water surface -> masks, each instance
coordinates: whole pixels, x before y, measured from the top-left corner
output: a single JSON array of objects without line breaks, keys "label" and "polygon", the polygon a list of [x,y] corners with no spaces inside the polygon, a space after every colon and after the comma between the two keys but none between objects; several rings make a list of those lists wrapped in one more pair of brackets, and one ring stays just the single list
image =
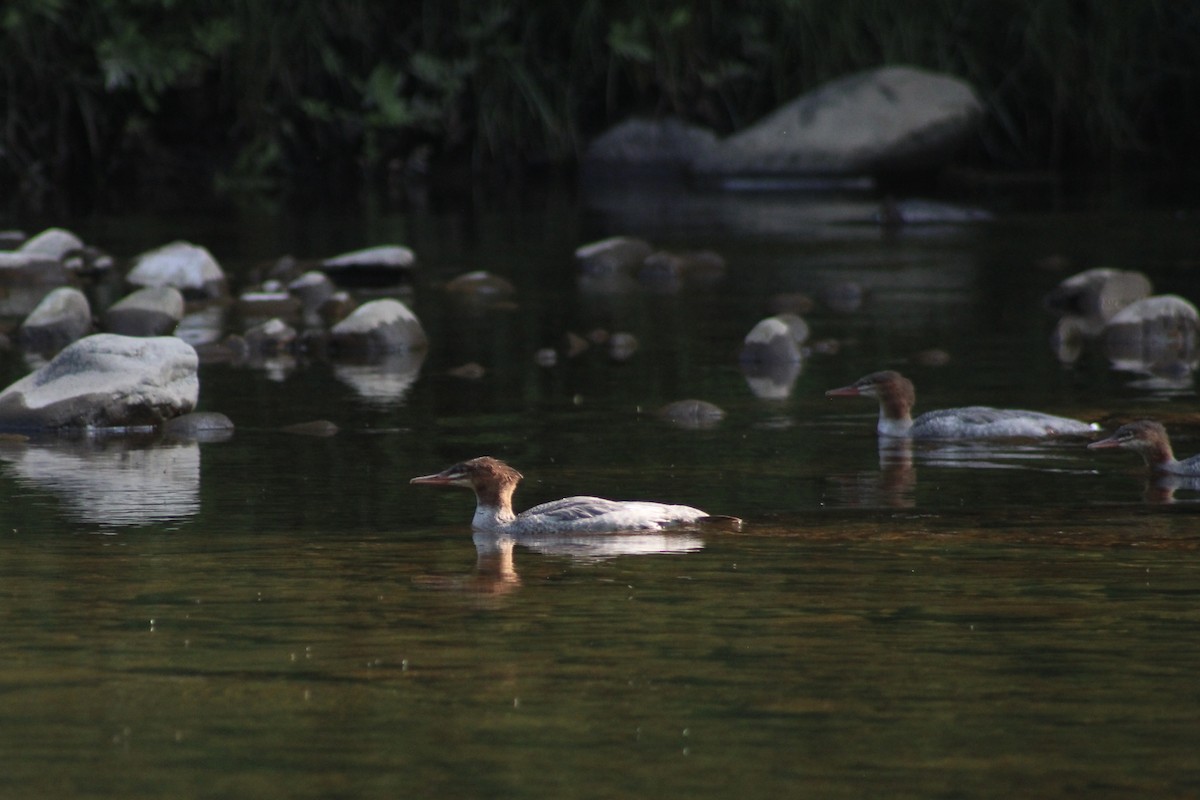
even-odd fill
[{"label": "water surface", "polygon": [[[1200,784],[1197,668],[1200,664],[1200,487],[1148,485],[1134,456],[1088,453],[1080,441],[878,448],[871,402],[825,399],[823,392],[879,368],[899,368],[917,382],[918,410],[977,403],[1022,406],[1104,422],[1148,414],[1168,421],[1181,456],[1200,451],[1200,424],[1190,375],[1166,383],[1114,369],[1095,345],[1066,366],[1053,353],[1040,297],[1071,270],[1106,265],[1147,270],[1159,290],[1197,299],[1195,207],[971,197],[997,210],[995,224],[892,230],[861,224],[875,197],[633,192],[592,196],[528,193],[510,202],[436,201],[425,207],[118,214],[71,221],[83,237],[124,257],[180,237],[206,244],[238,282],[285,253],[312,258],[386,241],[412,245],[421,261],[415,284],[400,293],[426,325],[433,347],[423,359],[370,366],[304,358],[261,365],[204,364],[200,405],[233,417],[238,431],[229,443],[0,443],[0,750],[6,796],[251,797],[501,796],[505,797],[754,796],[1191,796]],[[578,493],[685,503],[746,519],[744,531],[515,543],[470,533],[471,497],[407,484],[407,479],[482,453],[507,459],[525,473],[518,506]],[[617,233],[644,235],[665,248],[715,248],[730,264],[723,281],[678,287],[580,286],[570,255],[579,244]],[[838,343],[767,393],[737,367],[740,340],[781,292],[809,293],[813,338]],[[533,353],[598,328],[635,334],[638,352],[619,362],[598,346],[547,369]],[[440,289],[452,276],[487,268],[517,285],[512,304],[456,304]],[[693,396],[728,412],[715,428],[680,429],[653,414],[663,404]],[[342,429],[327,439],[283,434],[279,427],[323,417]],[[8,381],[28,368],[13,352],[1,364]],[[485,369],[474,381],[451,373],[470,361]],[[859,306],[846,308],[845,283],[864,289]],[[934,347],[950,357],[941,367],[920,356]]]}]

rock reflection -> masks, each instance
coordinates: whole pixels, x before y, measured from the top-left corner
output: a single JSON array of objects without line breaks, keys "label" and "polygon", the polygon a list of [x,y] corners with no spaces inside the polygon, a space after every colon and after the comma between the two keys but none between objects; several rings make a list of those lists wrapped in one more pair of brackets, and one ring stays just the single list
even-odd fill
[{"label": "rock reflection", "polygon": [[124,437],[118,439],[92,439],[23,444],[7,443],[0,449],[0,461],[5,462],[8,473],[21,483],[60,496],[65,513],[78,521],[110,527],[150,524],[186,519],[199,512],[200,450],[196,442],[164,444],[140,442]]},{"label": "rock reflection", "polygon": [[383,357],[360,361],[338,361],[332,369],[336,377],[355,391],[363,400],[372,405],[387,407],[401,404],[418,377],[425,355],[423,350],[388,354]]},{"label": "rock reflection", "polygon": [[795,383],[802,371],[802,362],[780,363],[767,363],[741,362],[739,366],[750,390],[757,398],[765,400],[783,400],[790,397]]}]

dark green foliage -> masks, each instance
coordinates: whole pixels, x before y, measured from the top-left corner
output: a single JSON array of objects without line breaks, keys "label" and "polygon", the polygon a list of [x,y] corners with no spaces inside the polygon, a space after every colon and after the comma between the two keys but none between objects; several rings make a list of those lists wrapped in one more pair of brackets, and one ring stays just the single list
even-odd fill
[{"label": "dark green foliage", "polygon": [[32,192],[71,183],[96,184],[116,176],[230,180],[251,185],[352,170],[375,174],[424,169],[430,158],[476,166],[571,160],[589,136],[633,113],[672,113],[728,133],[826,79],[887,63],[908,63],[958,74],[977,86],[991,110],[983,144],[986,154],[1001,163],[1025,166],[1062,166],[1114,161],[1129,156],[1181,157],[1189,151],[1200,113],[1200,5],[1164,0],[1122,3],[1103,0],[752,0],[745,2],[497,0],[334,0],[300,3],[277,0],[5,0],[0,12],[0,179]]}]

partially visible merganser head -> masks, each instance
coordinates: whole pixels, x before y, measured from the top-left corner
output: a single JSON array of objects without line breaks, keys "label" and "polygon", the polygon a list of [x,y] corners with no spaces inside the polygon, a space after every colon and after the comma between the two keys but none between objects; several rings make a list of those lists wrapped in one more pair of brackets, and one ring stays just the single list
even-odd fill
[{"label": "partially visible merganser head", "polygon": [[499,459],[483,456],[453,465],[439,473],[416,477],[410,480],[410,484],[441,486],[454,486],[472,489],[476,495],[478,505],[490,509],[494,509],[503,516],[512,516],[511,505],[513,494],[523,475]]},{"label": "partially visible merganser head", "polygon": [[915,402],[915,390],[911,381],[896,371],[886,370],[866,375],[850,385],[829,390],[825,393],[827,397],[873,397],[878,399],[880,404],[881,417],[893,421],[911,421],[911,410]]},{"label": "partially visible merganser head", "polygon": [[458,486],[477,490],[482,486],[487,486],[511,483],[515,485],[522,479],[523,475],[502,461],[488,456],[483,456],[456,464],[436,474],[416,477],[410,480],[411,484]]},{"label": "partially visible merganser head", "polygon": [[1088,450],[1113,449],[1121,449],[1131,451],[1140,455],[1150,467],[1157,467],[1174,462],[1174,456],[1167,432],[1161,424],[1150,420],[1141,420],[1121,426],[1111,436],[1088,445]]}]

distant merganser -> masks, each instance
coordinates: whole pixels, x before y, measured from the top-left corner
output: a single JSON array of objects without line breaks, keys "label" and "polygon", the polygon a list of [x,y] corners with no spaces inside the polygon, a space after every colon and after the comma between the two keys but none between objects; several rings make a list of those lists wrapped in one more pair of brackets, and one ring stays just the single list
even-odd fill
[{"label": "distant merganser", "polygon": [[523,475],[500,460],[485,455],[452,466],[439,473],[410,479],[412,484],[466,487],[474,490],[477,502],[472,524],[476,530],[522,534],[565,532],[583,532],[600,533],[645,530],[655,530],[713,522],[736,527],[741,521],[731,517],[712,517],[694,507],[639,501],[615,501],[589,496],[576,496],[541,504],[517,514],[512,510],[512,496]]},{"label": "distant merganser", "polygon": [[1086,435],[1099,430],[1098,426],[1076,420],[1033,411],[976,406],[927,412],[914,420],[910,414],[915,401],[915,391],[912,382],[897,372],[888,370],[872,373],[847,386],[826,391],[827,397],[874,397],[878,399],[880,410],[877,432],[880,436],[932,439],[995,438],[1040,438],[1067,435]]},{"label": "distant merganser", "polygon": [[1154,421],[1142,420],[1123,425],[1107,438],[1089,444],[1088,449],[1096,450],[1105,449],[1120,449],[1132,451],[1140,455],[1151,470],[1155,472],[1183,476],[1200,476],[1200,454],[1181,461],[1175,459],[1168,434],[1162,425]]}]

